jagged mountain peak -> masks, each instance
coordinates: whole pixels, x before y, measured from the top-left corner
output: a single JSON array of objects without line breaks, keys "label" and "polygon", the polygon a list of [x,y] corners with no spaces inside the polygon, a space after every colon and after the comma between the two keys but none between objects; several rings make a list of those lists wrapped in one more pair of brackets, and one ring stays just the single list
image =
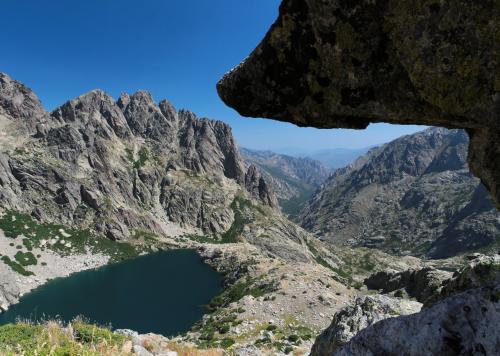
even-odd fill
[{"label": "jagged mountain peak", "polygon": [[172,121],[176,121],[178,119],[178,115],[177,111],[173,105],[166,99],[164,99],[159,102],[159,107],[164,116],[168,119]]},{"label": "jagged mountain peak", "polygon": [[175,131],[174,124],[176,114],[174,110],[166,116],[158,105],[154,101],[150,93],[144,90],[140,90],[132,94],[121,94],[117,102],[118,107],[121,109],[133,133],[148,139],[152,139],[158,141],[164,140],[169,141],[173,139],[172,135]]},{"label": "jagged mountain peak", "polygon": [[12,79],[9,75],[0,72],[0,114],[10,121],[15,121],[19,128],[28,133],[32,134],[36,132],[36,127],[39,123],[44,121],[48,115],[37,95],[29,88],[22,83]]},{"label": "jagged mountain peak", "polygon": [[113,98],[103,90],[95,89],[68,101],[54,110],[51,114],[52,119],[61,124],[69,123],[87,132],[92,131],[99,136],[107,138],[113,137],[113,134],[120,138],[130,137],[131,133],[123,113]]},{"label": "jagged mountain peak", "polygon": [[257,196],[264,202],[268,205],[274,207],[278,207],[278,200],[270,186],[262,176],[259,170],[256,165],[250,164],[245,175],[245,185],[247,189],[253,196]]},{"label": "jagged mountain peak", "polygon": [[[199,118],[192,112],[185,110],[178,111],[165,99],[157,105],[148,92],[141,91],[131,94],[123,94],[116,101],[102,90],[94,90],[67,101],[48,115],[36,99],[31,102],[40,106],[32,113],[24,103],[35,95],[21,84],[3,76],[0,92],[0,124],[7,122],[29,122],[34,124],[29,132],[10,131],[0,136],[0,201],[0,207],[6,207],[30,213],[43,220],[52,219],[71,225],[85,225],[114,239],[129,238],[137,229],[169,234],[169,229],[191,231],[198,228],[202,233],[221,234],[229,228],[234,218],[230,205],[237,192],[272,207],[276,206],[272,191],[262,178],[258,177],[249,191],[245,185],[246,171],[236,143],[228,125],[222,122]],[[17,140],[20,150],[14,150],[11,140]]]}]

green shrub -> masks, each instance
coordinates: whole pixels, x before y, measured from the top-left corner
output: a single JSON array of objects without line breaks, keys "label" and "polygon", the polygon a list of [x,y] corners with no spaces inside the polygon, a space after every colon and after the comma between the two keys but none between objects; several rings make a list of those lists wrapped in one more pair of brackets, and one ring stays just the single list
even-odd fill
[{"label": "green shrub", "polygon": [[235,344],[235,340],[231,338],[225,338],[221,340],[220,345],[221,347],[226,349],[230,347]]},{"label": "green shrub", "polygon": [[239,281],[222,291],[220,294],[213,298],[209,305],[210,309],[213,310],[217,309],[220,307],[224,307],[232,303],[232,302],[236,302],[246,295],[251,295],[256,298],[268,293],[273,290],[272,285],[263,283],[255,283],[258,282],[256,279],[246,279],[248,280]]},{"label": "green shrub", "polygon": [[0,349],[10,347],[19,347],[26,350],[35,349],[37,343],[36,338],[39,333],[43,330],[42,326],[35,326],[25,323],[18,323],[16,324],[9,324],[0,326]]},{"label": "green shrub", "polygon": [[73,328],[76,340],[77,340],[83,343],[96,343],[105,342],[109,344],[120,344],[126,341],[126,337],[122,335],[114,333],[111,329],[104,327],[99,327],[95,325],[85,323],[77,320],[73,325]]},{"label": "green shrub", "polygon": [[230,326],[227,324],[223,324],[225,325],[221,325],[218,329],[218,332],[221,334],[225,334],[230,331]]},{"label": "green shrub", "polygon": [[273,324],[271,324],[267,326],[266,329],[268,331],[275,331],[277,328],[277,326]]},{"label": "green shrub", "polygon": [[289,354],[289,353],[293,352],[293,347],[291,346],[286,346],[283,351],[285,354]]},{"label": "green shrub", "polygon": [[30,271],[27,271],[23,266],[16,262],[11,260],[8,256],[2,256],[1,259],[4,263],[8,265],[11,269],[20,274],[24,276],[29,276],[34,275],[34,273]]},{"label": "green shrub", "polygon": [[33,253],[29,252],[24,253],[20,251],[18,251],[15,255],[14,257],[19,264],[24,267],[37,264],[37,260]]}]

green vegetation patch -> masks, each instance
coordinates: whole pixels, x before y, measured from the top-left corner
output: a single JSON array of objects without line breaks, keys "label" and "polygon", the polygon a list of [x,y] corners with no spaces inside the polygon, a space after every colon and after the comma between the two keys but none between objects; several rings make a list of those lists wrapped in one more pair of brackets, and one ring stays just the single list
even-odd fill
[{"label": "green vegetation patch", "polygon": [[42,333],[43,327],[39,325],[33,325],[25,323],[20,323],[16,324],[9,324],[0,326],[0,350],[5,351],[10,347],[23,350],[34,350],[37,345],[37,341],[38,336]]},{"label": "green vegetation patch", "polygon": [[24,253],[24,252],[19,251],[14,255],[15,259],[20,265],[24,267],[37,264],[37,260],[33,253],[29,252]]},{"label": "green vegetation patch", "polygon": [[138,169],[144,166],[146,163],[151,157],[151,155],[149,151],[146,147],[141,147],[138,153],[138,157],[137,161],[134,157],[134,151],[129,148],[125,148],[126,156],[127,160],[131,163],[132,163],[133,168]]},{"label": "green vegetation patch", "polygon": [[284,326],[279,326],[275,324],[263,324],[256,330],[262,336],[256,340],[254,344],[261,347],[263,346],[272,347],[277,350],[286,354],[292,352],[296,346],[300,346],[305,341],[312,339],[316,333],[310,328],[302,324],[293,318],[289,317],[285,319]]},{"label": "green vegetation patch", "polygon": [[8,265],[11,269],[20,274],[24,276],[29,276],[34,275],[34,273],[25,269],[22,265],[17,262],[12,260],[7,256],[2,256],[1,259],[4,263]]},{"label": "green vegetation patch", "polygon": [[43,223],[38,222],[29,215],[15,211],[9,210],[0,217],[0,228],[4,233],[6,237],[14,239],[19,236],[23,236],[23,244],[29,252],[35,247],[43,250],[47,249],[56,252],[62,256],[79,253],[84,254],[88,252],[93,253],[99,253],[110,256],[111,261],[115,262],[138,256],[139,252],[135,247],[129,244],[116,242],[110,240],[103,236],[94,235],[90,230],[68,229],[62,225]]},{"label": "green vegetation patch", "polygon": [[83,343],[87,343],[88,344],[105,342],[109,344],[115,345],[119,345],[124,343],[128,339],[123,335],[114,333],[111,329],[104,327],[100,327],[94,324],[88,324],[82,321],[76,320],[72,325],[74,332],[75,339]]},{"label": "green vegetation patch", "polygon": [[138,153],[139,156],[138,159],[134,162],[133,167],[137,169],[143,167],[148,160],[150,156],[150,154],[147,148],[142,146]]},{"label": "green vegetation patch", "polygon": [[87,355],[116,354],[128,339],[127,337],[113,333],[110,329],[84,323],[80,321],[75,321],[71,328],[66,328],[55,322],[48,322],[44,324],[39,324],[19,323],[0,326],[0,355],[25,355],[29,356],[42,355]]},{"label": "green vegetation patch", "polygon": [[198,346],[202,348],[211,348],[215,347],[230,348],[236,341],[226,336],[225,336],[230,330],[232,326],[236,326],[242,323],[242,321],[237,319],[236,310],[224,311],[214,313],[207,318],[195,324],[192,330],[200,334],[198,342]]},{"label": "green vegetation patch", "polygon": [[222,235],[221,242],[224,243],[234,243],[239,242],[241,234],[245,225],[251,223],[254,219],[249,215],[253,212],[257,212],[263,215],[265,214],[263,210],[257,206],[253,205],[251,201],[238,196],[236,196],[230,206],[234,213],[234,219],[233,223],[229,229]]},{"label": "green vegetation patch", "polygon": [[220,244],[225,243],[220,239],[216,239],[218,238],[214,237],[203,235],[187,234],[189,235],[184,235],[184,237],[192,241],[195,241],[199,243],[208,244]]},{"label": "green vegetation patch", "polygon": [[238,301],[246,295],[250,295],[256,298],[262,296],[275,290],[273,283],[268,283],[259,279],[254,278],[252,279],[249,278],[245,280],[240,280],[224,290],[218,295],[211,300],[209,307],[212,311],[222,307],[225,307],[234,302]]},{"label": "green vegetation patch", "polygon": [[207,236],[190,234],[183,236],[187,239],[201,243],[216,244],[223,244],[240,242],[240,237],[246,224],[252,223],[254,220],[254,215],[257,214],[265,215],[265,212],[259,207],[255,205],[249,200],[239,196],[236,196],[230,206],[234,213],[234,220],[230,228],[218,238],[215,236]]}]

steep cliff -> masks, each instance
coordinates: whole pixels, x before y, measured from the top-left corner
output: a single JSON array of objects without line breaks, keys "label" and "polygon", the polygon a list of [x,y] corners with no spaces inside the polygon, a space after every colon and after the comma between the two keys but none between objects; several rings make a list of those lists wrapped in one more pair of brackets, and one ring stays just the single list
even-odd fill
[{"label": "steep cliff", "polygon": [[67,102],[49,114],[44,109],[35,94],[20,83],[1,73],[0,78],[0,124],[2,128],[0,139],[0,201],[2,208],[25,212],[44,222],[52,222],[91,229],[112,239],[126,239],[146,231],[168,235],[181,235],[189,232],[220,235],[229,229],[234,219],[234,211],[230,206],[238,189],[248,190],[248,194],[262,203],[274,208],[277,204],[274,194],[264,179],[252,172],[247,172],[229,126],[222,122],[197,118],[195,114],[184,110],[176,111],[166,99],[157,105],[148,92],[140,91],[131,95],[122,94],[117,102],[103,91],[95,90]]}]

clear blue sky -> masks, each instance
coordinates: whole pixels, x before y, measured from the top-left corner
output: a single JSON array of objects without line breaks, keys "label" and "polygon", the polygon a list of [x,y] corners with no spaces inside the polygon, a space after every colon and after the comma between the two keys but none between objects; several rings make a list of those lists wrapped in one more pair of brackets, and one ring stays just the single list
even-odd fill
[{"label": "clear blue sky", "polygon": [[401,135],[423,129],[415,126],[373,125],[366,131],[344,130],[324,130],[297,128],[293,125],[269,120],[241,118],[238,114],[224,105],[218,97],[215,88],[216,81],[228,70],[240,62],[260,41],[277,16],[280,0],[142,0],[52,0],[48,1],[32,0],[2,1],[0,70],[30,86],[39,96],[47,109],[51,110],[71,98],[98,87],[115,97],[121,92],[133,92],[139,89],[149,90],[157,101],[167,97],[177,108],[187,108],[202,116],[220,119],[230,124],[240,145],[251,148],[276,149],[287,147],[318,149],[341,147],[352,148],[363,147],[387,141]]}]

